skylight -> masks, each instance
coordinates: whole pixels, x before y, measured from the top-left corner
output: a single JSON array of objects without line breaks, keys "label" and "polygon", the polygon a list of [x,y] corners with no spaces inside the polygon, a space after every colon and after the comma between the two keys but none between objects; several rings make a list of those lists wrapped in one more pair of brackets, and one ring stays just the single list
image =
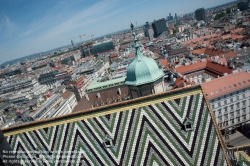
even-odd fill
[{"label": "skylight", "polygon": [[247,84],[245,83],[247,82],[243,81],[244,84]]},{"label": "skylight", "polygon": [[222,89],[220,89],[220,92],[222,92]]}]

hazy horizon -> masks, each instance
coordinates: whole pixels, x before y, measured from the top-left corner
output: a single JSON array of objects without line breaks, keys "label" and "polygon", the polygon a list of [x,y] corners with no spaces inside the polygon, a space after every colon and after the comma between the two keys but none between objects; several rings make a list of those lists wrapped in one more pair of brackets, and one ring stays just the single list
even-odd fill
[{"label": "hazy horizon", "polygon": [[[139,25],[143,25],[147,21],[151,22],[155,19],[166,18],[170,13],[173,15],[182,12],[183,14],[192,12],[196,9],[201,7],[208,8],[233,1],[229,0],[223,0],[217,1],[213,0],[209,1],[192,0],[188,1],[182,0],[176,1],[164,0],[144,0],[134,1],[130,0],[126,1],[116,0],[104,0],[100,1],[96,0],[91,1],[83,0],[76,0],[72,1],[64,0],[60,1],[54,0],[35,1],[19,0],[10,0],[8,1],[0,0],[0,31],[2,32],[0,35],[0,54],[1,58],[0,63],[1,64],[7,61],[16,59],[25,56],[54,49],[55,48],[71,44],[70,40],[66,40],[84,33],[88,36],[92,34],[96,37],[129,28],[130,21]],[[73,38],[75,43],[80,42],[80,38]],[[87,41],[90,37],[84,37],[83,39]]]}]

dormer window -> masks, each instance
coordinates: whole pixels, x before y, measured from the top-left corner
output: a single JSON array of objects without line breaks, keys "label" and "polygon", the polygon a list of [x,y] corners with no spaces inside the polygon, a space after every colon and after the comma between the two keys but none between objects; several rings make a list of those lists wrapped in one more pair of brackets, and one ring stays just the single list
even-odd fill
[{"label": "dormer window", "polygon": [[103,141],[103,144],[105,148],[109,148],[113,146],[113,142],[111,136],[107,135],[106,135]]},{"label": "dormer window", "polygon": [[96,97],[99,98],[100,98],[100,93],[97,93]]},{"label": "dormer window", "polygon": [[119,95],[121,95],[121,89],[119,87],[117,93]]},{"label": "dormer window", "polygon": [[189,131],[193,130],[193,122],[188,118],[186,118],[183,123],[184,127],[184,128],[186,132]]}]

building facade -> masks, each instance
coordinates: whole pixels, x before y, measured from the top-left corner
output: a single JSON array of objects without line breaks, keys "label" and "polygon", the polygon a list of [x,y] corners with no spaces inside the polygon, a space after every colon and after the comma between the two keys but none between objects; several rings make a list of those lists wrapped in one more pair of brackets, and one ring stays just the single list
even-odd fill
[{"label": "building facade", "polygon": [[247,2],[241,1],[243,2],[239,2],[237,5],[239,10],[242,11],[250,9],[249,8],[249,2]]},{"label": "building facade", "polygon": [[32,88],[38,85],[38,83],[35,79],[31,78],[33,79],[29,79],[18,81],[12,82],[3,84],[0,88],[0,94],[2,94],[15,91],[26,88],[30,88],[30,87]]},{"label": "building facade", "polygon": [[201,21],[202,20],[206,22],[206,10],[204,8],[200,8],[196,10],[195,13],[195,17],[197,21]]},{"label": "building facade", "polygon": [[148,29],[149,40],[152,41],[153,41],[154,37],[154,33],[152,29]]},{"label": "building facade", "polygon": [[144,31],[144,35],[145,37],[149,37],[149,35],[148,31],[150,28],[149,22],[145,22],[147,23],[143,26]]},{"label": "building facade", "polygon": [[152,27],[154,32],[154,36],[157,37],[162,33],[166,31],[167,31],[166,22],[167,21],[163,18],[161,19],[160,19],[156,21],[155,20],[152,24]]},{"label": "building facade", "polygon": [[[249,124],[250,116],[249,102],[250,98],[250,72],[241,71],[236,73],[227,75],[208,82],[203,83],[202,86],[207,96],[217,122],[220,129],[224,134],[230,134],[234,132],[238,128],[244,129],[248,128]],[[229,133],[226,132],[229,131]]]}]

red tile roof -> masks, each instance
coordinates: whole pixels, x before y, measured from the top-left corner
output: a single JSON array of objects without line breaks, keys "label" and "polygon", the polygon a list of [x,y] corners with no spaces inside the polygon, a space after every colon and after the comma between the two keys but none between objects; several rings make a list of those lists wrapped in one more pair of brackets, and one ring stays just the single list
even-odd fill
[{"label": "red tile roof", "polygon": [[250,73],[246,72],[242,71],[244,72],[240,72],[233,74],[229,74],[229,75],[218,78],[215,79],[207,82],[202,83],[202,87],[207,95],[208,99],[210,99],[221,96],[243,88],[248,87],[250,86]]},{"label": "red tile roof", "polygon": [[218,34],[210,34],[212,35],[201,36],[201,38],[205,39],[209,39],[218,37]]},{"label": "red tile roof", "polygon": [[219,55],[224,53],[224,51],[216,49],[211,49],[207,48],[204,53],[205,54],[212,56]]},{"label": "red tile roof", "polygon": [[111,53],[110,56],[110,58],[117,57],[118,57],[118,54],[116,53]]},{"label": "red tile roof", "polygon": [[235,52],[231,51],[226,53],[220,54],[220,56],[224,55],[225,58],[232,58],[237,56],[237,54]]},{"label": "red tile roof", "polygon": [[160,59],[159,61],[162,66],[166,67],[168,65],[168,61],[165,59]]},{"label": "red tile roof", "polygon": [[234,29],[230,30],[230,32],[235,34],[242,31],[244,29],[242,28],[236,28],[238,29]]},{"label": "red tile roof", "polygon": [[62,92],[61,95],[64,99],[68,99],[72,94],[72,92],[66,90],[63,94]]},{"label": "red tile roof", "polygon": [[195,54],[204,54],[206,50],[206,48],[200,48],[202,49],[194,50],[190,53]]},{"label": "red tile roof", "polygon": [[205,69],[207,62],[208,61],[203,62],[199,61],[195,61],[198,63],[191,64],[186,66],[181,66],[175,69],[178,73],[184,74],[190,72],[202,69]]},{"label": "red tile roof", "polygon": [[16,110],[16,116],[21,116],[23,114],[24,110]]},{"label": "red tile roof", "polygon": [[229,67],[229,66],[222,65],[215,62],[213,62],[209,60],[207,61],[207,65],[205,69],[205,72],[209,74],[214,76],[215,77],[219,76],[223,76],[224,73],[231,74],[234,69]]},{"label": "red tile roof", "polygon": [[242,35],[232,35],[232,39],[234,40],[239,39],[243,39],[245,37]]},{"label": "red tile roof", "polygon": [[188,78],[184,79],[181,77],[177,77],[174,85],[172,89],[174,89],[184,87],[189,85],[193,85],[194,83],[189,80]]},{"label": "red tile roof", "polygon": [[131,53],[127,56],[130,58],[134,57],[134,55],[135,54]]}]

